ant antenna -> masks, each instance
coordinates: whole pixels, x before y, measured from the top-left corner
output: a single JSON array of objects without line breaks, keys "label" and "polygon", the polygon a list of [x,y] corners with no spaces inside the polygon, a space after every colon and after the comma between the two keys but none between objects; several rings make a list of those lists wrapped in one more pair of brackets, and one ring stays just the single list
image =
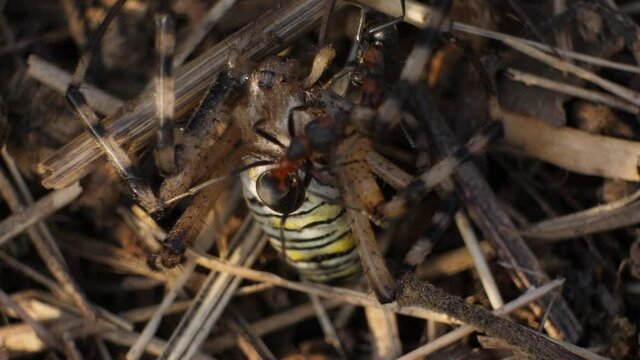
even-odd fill
[{"label": "ant antenna", "polygon": [[213,178],[208,180],[189,189],[185,192],[174,197],[164,202],[163,207],[165,207],[184,198],[195,194],[203,189],[218,183],[229,178],[236,176],[249,169],[262,166],[275,164],[275,162],[271,160],[259,160],[249,164],[238,167],[230,171],[230,173],[224,176]]},{"label": "ant antenna", "polygon": [[406,14],[406,7],[405,0],[400,0],[401,8],[401,15],[389,21],[376,26],[368,30],[367,35],[370,35],[389,27],[393,26],[403,21]]}]

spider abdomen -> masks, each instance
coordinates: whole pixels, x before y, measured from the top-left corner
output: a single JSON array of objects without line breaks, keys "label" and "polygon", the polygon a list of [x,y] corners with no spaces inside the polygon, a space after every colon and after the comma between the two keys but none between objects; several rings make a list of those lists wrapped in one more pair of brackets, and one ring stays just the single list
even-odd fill
[{"label": "spider abdomen", "polygon": [[283,253],[284,242],[284,257],[287,263],[294,267],[302,277],[310,281],[325,283],[336,283],[348,281],[359,275],[361,267],[357,249],[344,208],[314,194],[318,194],[324,197],[324,193],[337,191],[312,181],[306,192],[304,201],[300,207],[288,215],[281,232],[281,227],[283,214],[270,208],[261,200],[256,191],[256,180],[265,169],[255,168],[242,174],[244,196],[247,204],[254,217],[261,225],[263,230],[269,237],[269,242],[276,251]]}]

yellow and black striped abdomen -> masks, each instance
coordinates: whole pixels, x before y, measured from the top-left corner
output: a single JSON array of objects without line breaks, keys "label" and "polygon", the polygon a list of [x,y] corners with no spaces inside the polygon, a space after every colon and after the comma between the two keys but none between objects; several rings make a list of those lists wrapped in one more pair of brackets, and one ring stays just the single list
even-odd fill
[{"label": "yellow and black striped abdomen", "polygon": [[[284,237],[285,257],[287,262],[297,269],[301,276],[308,280],[316,282],[340,282],[348,280],[360,273],[360,263],[354,239],[346,215],[345,209],[341,206],[329,203],[324,199],[313,194],[324,194],[328,192],[336,192],[336,190],[316,183],[312,181],[306,194],[304,202],[300,208],[288,216],[284,225]],[[274,211],[265,205],[256,194],[256,179],[265,168],[256,168],[246,171],[242,176],[245,200],[254,217],[261,225],[264,231],[268,234],[271,245],[278,251],[282,253],[281,224],[282,214]]]}]

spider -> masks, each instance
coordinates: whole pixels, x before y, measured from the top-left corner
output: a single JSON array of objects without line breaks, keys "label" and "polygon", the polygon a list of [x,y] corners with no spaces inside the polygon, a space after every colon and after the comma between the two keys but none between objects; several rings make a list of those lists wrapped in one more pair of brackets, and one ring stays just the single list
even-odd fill
[{"label": "spider", "polygon": [[[359,274],[361,264],[380,302],[387,303],[395,299],[395,283],[378,249],[370,220],[383,226],[400,217],[427,195],[436,185],[449,177],[455,167],[481,151],[501,134],[500,123],[495,121],[470,140],[468,144],[411,181],[405,177],[402,186],[395,178],[404,176],[391,162],[376,154],[367,135],[378,136],[402,122],[405,101],[431,56],[431,44],[446,16],[450,1],[440,1],[433,8],[428,24],[410,54],[394,90],[382,96],[379,73],[386,32],[397,19],[382,26],[373,27],[366,36],[367,44],[360,54],[364,100],[359,104],[354,104],[331,91],[318,86],[315,80],[302,79],[298,62],[277,57],[268,58],[249,70],[241,55],[232,56],[226,69],[218,75],[183,130],[181,151],[176,151],[172,127],[174,112],[173,78],[170,64],[174,46],[172,22],[166,14],[158,17],[157,47],[159,62],[156,82],[158,130],[155,155],[157,167],[167,176],[157,196],[138,173],[131,160],[88,105],[80,87],[94,48],[110,22],[126,0],[119,0],[110,10],[97,32],[96,38],[82,55],[67,91],[67,98],[142,207],[150,213],[160,213],[186,194],[193,194],[205,186],[189,189],[203,158],[214,156],[206,152],[239,127],[242,141],[251,148],[244,164],[230,172],[218,169],[217,174],[225,177],[241,174],[248,206],[271,240],[272,245],[306,278],[313,281],[330,282],[351,278]],[[151,258],[153,264],[173,267],[180,263],[198,228],[189,228],[194,212],[202,211],[192,205],[178,221],[164,242],[162,250]],[[401,189],[394,198],[386,203],[374,176]],[[227,109],[238,101],[242,104],[230,115]]]}]

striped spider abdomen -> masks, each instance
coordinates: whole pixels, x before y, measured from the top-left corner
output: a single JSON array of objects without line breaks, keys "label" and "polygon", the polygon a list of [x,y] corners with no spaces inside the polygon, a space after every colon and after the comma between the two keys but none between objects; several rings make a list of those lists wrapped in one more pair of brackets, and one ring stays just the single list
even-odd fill
[{"label": "striped spider abdomen", "polygon": [[247,205],[254,217],[261,225],[264,231],[269,237],[269,242],[278,252],[282,253],[286,262],[295,268],[303,278],[313,282],[334,283],[345,282],[359,275],[361,267],[354,238],[343,206],[334,204],[327,200],[338,196],[338,189],[322,185],[312,179],[306,188],[300,188],[292,191],[302,191],[303,200],[298,208],[290,212],[283,222],[284,213],[267,206],[259,194],[261,191],[258,179],[274,166],[253,167],[242,174],[243,189]]}]

